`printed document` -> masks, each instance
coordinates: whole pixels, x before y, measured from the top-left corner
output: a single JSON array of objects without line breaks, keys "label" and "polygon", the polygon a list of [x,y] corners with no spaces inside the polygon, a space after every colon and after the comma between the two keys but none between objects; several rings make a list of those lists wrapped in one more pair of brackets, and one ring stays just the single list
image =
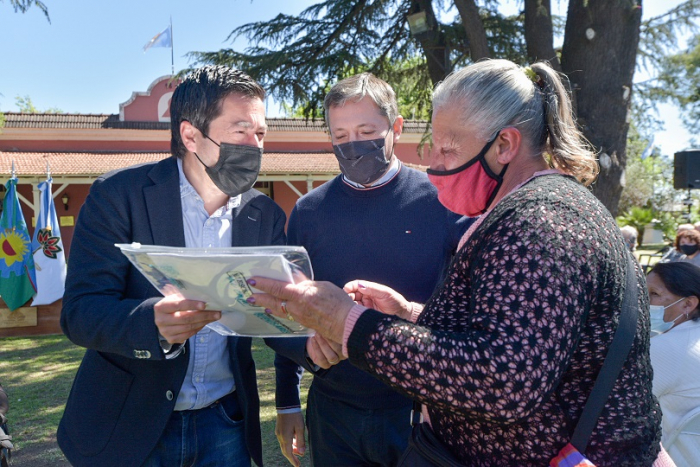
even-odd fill
[{"label": "printed document", "polygon": [[186,298],[206,302],[206,310],[222,310],[222,319],[207,325],[219,334],[261,337],[293,337],[312,335],[314,331],[293,321],[266,314],[263,308],[252,305],[246,301],[256,290],[247,283],[248,278],[257,275],[293,283],[314,278],[308,254],[303,247],[283,246],[212,248],[185,248],[132,244],[116,244],[138,270],[165,296],[178,293]]}]

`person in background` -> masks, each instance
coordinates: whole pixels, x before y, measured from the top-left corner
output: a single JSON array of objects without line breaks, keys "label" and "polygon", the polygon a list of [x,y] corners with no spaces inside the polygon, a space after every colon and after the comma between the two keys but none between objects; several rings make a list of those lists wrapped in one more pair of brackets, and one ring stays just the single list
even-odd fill
[{"label": "person in background", "polygon": [[[611,344],[622,309],[630,255],[614,218],[585,186],[593,182],[598,172],[595,156],[576,126],[567,89],[556,71],[543,62],[524,69],[507,60],[483,60],[450,74],[434,91],[431,159],[428,174],[443,205],[457,214],[480,217],[468,230],[442,284],[423,307],[388,287],[359,279],[341,289],[329,282],[307,281],[291,284],[257,276],[248,279],[260,292],[250,299],[278,317],[286,313],[341,346],[351,363],[423,405],[422,434],[432,433],[456,464],[472,466],[546,466],[569,442]],[[637,322],[634,341],[590,438],[585,455],[598,467],[641,467],[669,457],[661,448],[661,410],[652,392],[647,287],[640,266],[633,261],[641,317]]]},{"label": "person in background", "polygon": [[628,225],[620,228],[622,235],[630,251],[633,252],[636,250],[638,234],[637,229]]},{"label": "person in background", "polygon": [[[399,161],[394,151],[402,132],[403,118],[399,115],[395,93],[387,83],[369,73],[362,73],[340,81],[331,88],[324,101],[325,115],[333,146],[342,174],[299,199],[290,216],[288,228],[288,244],[304,246],[309,254],[316,279],[329,281],[338,286],[360,276],[388,284],[414,300],[422,302],[427,300],[442,277],[461,237],[471,220],[450,212],[440,204],[437,192],[424,173],[406,166]],[[320,363],[312,340],[290,339],[284,355],[312,370],[307,361],[307,354],[323,368],[315,371],[308,397],[307,417],[312,463],[316,466],[394,466],[407,445],[410,432],[409,416],[411,409],[411,400],[347,362],[339,362],[340,348],[329,362],[324,357]],[[292,464],[299,462],[292,457],[293,444],[303,442],[303,420],[297,415],[279,414],[277,431],[282,449]]]},{"label": "person in background", "polygon": [[9,434],[7,423],[7,415],[9,408],[9,399],[1,384],[0,386],[0,467],[9,467],[9,464],[13,447],[12,438]]},{"label": "person in background", "polygon": [[[116,467],[200,465],[238,467],[263,464],[257,383],[250,338],[223,336],[204,326],[220,318],[221,311],[205,309],[206,304],[177,295],[162,296],[113,244],[134,242],[177,247],[223,247],[285,244],[285,213],[270,198],[253,189],[260,167],[266,132],[264,90],[244,72],[221,66],[208,66],[192,71],[174,91],[170,107],[172,156],[159,162],[124,168],[96,179],[78,217],[71,252],[60,324],[69,340],[87,349],[78,371],[58,429],[58,443],[72,466]],[[291,407],[298,398],[298,367],[292,365],[278,370],[278,380],[289,384],[278,392],[278,404]]]},{"label": "person in background", "polygon": [[700,431],[684,434],[683,427],[695,416],[696,426],[700,425],[700,381],[700,329],[700,268],[688,262],[674,262],[656,264],[647,277],[647,283],[651,306],[651,360],[654,371],[653,390],[659,401],[663,415],[662,424],[662,443],[678,467],[696,467],[700,458]]},{"label": "person in background", "polygon": [[681,232],[677,235],[675,243],[676,249],[682,252],[684,254],[677,261],[685,261],[690,262],[695,265],[700,267],[700,232],[693,229],[689,229]]},{"label": "person in background", "polygon": [[660,258],[659,262],[670,262],[679,261],[685,254],[678,249],[678,235],[682,232],[695,229],[694,228],[693,224],[680,224],[677,228],[676,233],[676,237],[673,244],[669,250]]}]

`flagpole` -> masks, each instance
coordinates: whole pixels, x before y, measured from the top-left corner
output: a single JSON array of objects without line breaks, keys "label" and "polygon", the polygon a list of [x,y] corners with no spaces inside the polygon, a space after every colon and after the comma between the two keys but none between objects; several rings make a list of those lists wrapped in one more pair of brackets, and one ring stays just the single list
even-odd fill
[{"label": "flagpole", "polygon": [[16,178],[16,174],[15,165],[14,159],[12,159],[11,176],[12,179]]},{"label": "flagpole", "polygon": [[170,16],[170,20],[171,50],[171,72],[172,70],[171,76],[174,76],[174,40],[172,22],[172,15]]}]

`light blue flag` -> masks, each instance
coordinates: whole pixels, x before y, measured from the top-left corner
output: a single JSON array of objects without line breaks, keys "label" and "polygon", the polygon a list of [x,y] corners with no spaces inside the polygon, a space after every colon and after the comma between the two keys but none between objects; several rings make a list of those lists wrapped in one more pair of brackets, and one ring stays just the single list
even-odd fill
[{"label": "light blue flag", "polygon": [[35,270],[31,247],[31,242],[16,191],[17,178],[13,177],[7,182],[2,214],[0,218],[0,295],[12,312],[25,304],[36,292]]},{"label": "light blue flag", "polygon": [[32,302],[32,306],[52,304],[63,296],[65,287],[66,269],[65,255],[52,193],[52,177],[38,185],[40,192],[40,209],[32,242],[32,249],[36,272],[37,293]]},{"label": "light blue flag", "polygon": [[143,47],[144,53],[152,47],[167,47],[172,48],[172,35],[171,26],[168,26],[165,30],[160,33],[156,35]]}]

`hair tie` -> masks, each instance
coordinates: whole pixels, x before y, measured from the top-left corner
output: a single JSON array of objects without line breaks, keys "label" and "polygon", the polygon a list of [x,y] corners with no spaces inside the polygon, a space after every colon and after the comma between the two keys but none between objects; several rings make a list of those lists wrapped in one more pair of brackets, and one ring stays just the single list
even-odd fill
[{"label": "hair tie", "polygon": [[547,93],[544,92],[545,82],[539,74],[529,66],[527,67],[521,67],[524,73],[540,90],[543,106],[543,116],[544,120],[543,125],[543,131],[540,140],[540,144],[545,145],[550,134],[549,126],[547,116],[549,108]]},{"label": "hair tie", "polygon": [[523,67],[522,69],[526,76],[535,84],[542,90],[543,90],[545,85],[544,81],[541,76],[538,75],[536,71],[535,71],[529,66],[527,67]]}]

